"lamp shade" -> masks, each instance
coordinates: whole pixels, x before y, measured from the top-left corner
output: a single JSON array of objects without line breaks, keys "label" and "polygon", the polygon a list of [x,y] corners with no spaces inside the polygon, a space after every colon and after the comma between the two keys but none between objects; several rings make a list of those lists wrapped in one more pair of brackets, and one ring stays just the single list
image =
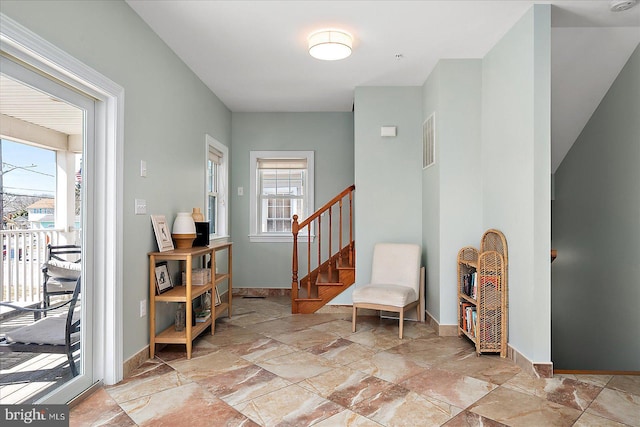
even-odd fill
[{"label": "lamp shade", "polygon": [[195,222],[194,221],[191,212],[179,212],[173,224],[172,234],[195,234],[196,232]]},{"label": "lamp shade", "polygon": [[311,34],[308,38],[309,48],[309,52],[312,57],[323,60],[338,60],[346,58],[351,55],[352,49],[352,36],[344,31],[338,30],[323,30]]}]

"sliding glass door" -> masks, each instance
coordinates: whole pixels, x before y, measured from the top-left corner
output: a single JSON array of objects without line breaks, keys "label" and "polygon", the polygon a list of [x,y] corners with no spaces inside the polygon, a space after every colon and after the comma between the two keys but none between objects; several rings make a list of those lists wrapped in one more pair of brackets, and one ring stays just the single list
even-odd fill
[{"label": "sliding glass door", "polygon": [[[0,352],[0,404],[48,402],[64,404],[96,382],[93,363],[100,363],[99,355],[93,353],[93,309],[95,298],[92,285],[94,240],[93,201],[94,170],[95,100],[4,56],[0,60],[0,112],[2,116],[2,172],[0,180],[3,202],[1,235],[5,251],[1,267],[0,281],[1,299],[21,306],[49,308],[37,315],[9,315],[0,321],[0,334],[13,340],[40,331],[40,341],[46,344],[60,344],[52,319],[71,317],[77,329],[67,337],[61,331],[62,336],[77,344],[71,351],[71,356],[40,350],[36,347],[23,347],[20,352]],[[79,292],[74,293],[77,276],[81,278]]]}]

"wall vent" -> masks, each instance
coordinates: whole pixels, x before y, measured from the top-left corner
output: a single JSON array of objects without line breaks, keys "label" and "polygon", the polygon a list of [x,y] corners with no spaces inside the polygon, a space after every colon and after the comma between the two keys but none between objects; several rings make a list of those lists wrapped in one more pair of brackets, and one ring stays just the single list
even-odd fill
[{"label": "wall vent", "polygon": [[423,124],[423,169],[429,167],[435,163],[435,112],[433,112],[425,121]]}]

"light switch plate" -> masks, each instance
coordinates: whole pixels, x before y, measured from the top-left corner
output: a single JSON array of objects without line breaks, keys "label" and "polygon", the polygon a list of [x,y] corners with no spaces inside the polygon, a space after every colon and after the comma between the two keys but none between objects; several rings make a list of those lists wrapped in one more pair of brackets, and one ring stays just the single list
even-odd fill
[{"label": "light switch plate", "polygon": [[238,196],[243,196],[244,192],[243,191],[243,187],[239,187],[238,186],[237,191]]},{"label": "light switch plate", "polygon": [[147,165],[146,161],[142,160],[140,162],[140,176],[142,177],[146,177],[147,175]]}]

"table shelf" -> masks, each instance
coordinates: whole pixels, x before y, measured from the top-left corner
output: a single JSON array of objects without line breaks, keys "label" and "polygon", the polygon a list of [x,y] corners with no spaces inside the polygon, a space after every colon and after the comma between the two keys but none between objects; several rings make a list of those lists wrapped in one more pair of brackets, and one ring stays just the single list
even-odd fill
[{"label": "table shelf", "polygon": [[[182,344],[186,345],[187,359],[191,358],[193,340],[206,330],[210,325],[212,336],[215,332],[215,320],[225,314],[230,318],[232,314],[232,242],[223,242],[211,246],[172,250],[163,252],[149,252],[150,328],[150,357],[154,359],[157,344]],[[191,323],[193,307],[192,301],[209,291],[217,292],[217,286],[225,281],[229,282],[227,292],[223,294],[225,298],[220,304],[211,307],[212,316],[203,322],[197,322],[194,327],[189,323],[183,331],[176,331],[173,324],[156,335],[156,303],[160,302],[171,303],[185,303],[186,321]],[[181,270],[186,272],[184,285],[175,287],[158,295],[156,289],[155,267],[157,263],[164,261],[179,261],[181,265]],[[209,262],[213,277],[213,281],[203,285],[193,285],[191,272],[198,259],[204,268]],[[228,254],[227,272],[216,273],[216,251],[227,250]]]}]

